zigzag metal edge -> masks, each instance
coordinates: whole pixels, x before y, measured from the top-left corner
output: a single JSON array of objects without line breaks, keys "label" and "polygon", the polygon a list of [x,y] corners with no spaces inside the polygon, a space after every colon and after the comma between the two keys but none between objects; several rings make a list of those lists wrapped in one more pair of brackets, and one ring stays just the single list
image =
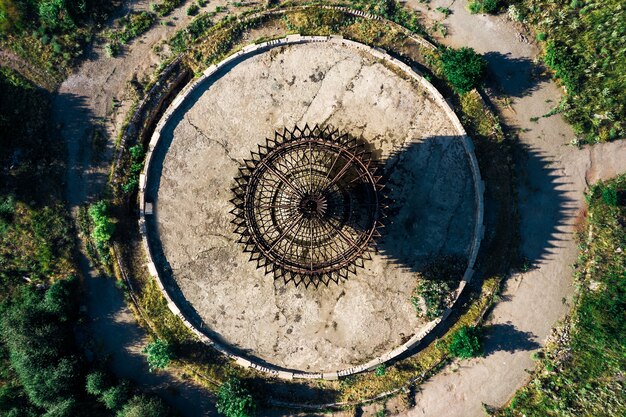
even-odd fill
[{"label": "zigzag metal edge", "polygon": [[238,243],[242,245],[244,253],[250,253],[249,261],[256,262],[257,269],[263,269],[266,275],[272,274],[275,280],[282,279],[287,286],[292,281],[296,287],[300,285],[317,287],[321,284],[329,286],[331,282],[338,283],[357,273],[357,268],[364,268],[366,261],[372,259],[372,253],[376,251],[374,239],[381,236],[380,229],[384,227],[381,220],[385,218],[386,196],[378,193],[378,216],[373,227],[373,232],[367,246],[352,262],[342,266],[335,270],[327,272],[315,272],[308,274],[290,270],[276,263],[265,255],[258,246],[248,229],[244,215],[245,196],[248,184],[254,170],[269,153],[283,144],[307,138],[315,138],[341,145],[358,157],[363,163],[373,179],[376,190],[380,191],[385,185],[381,183],[382,175],[377,175],[380,167],[377,162],[373,160],[372,155],[363,141],[341,132],[329,124],[322,128],[316,123],[312,128],[306,123],[302,128],[296,125],[292,130],[284,128],[282,132],[274,131],[274,138],[266,138],[265,145],[257,145],[258,151],[251,151],[251,159],[245,159],[240,167],[238,176],[234,178],[236,185],[230,189],[235,196],[229,202],[234,206],[230,211],[234,218],[230,221],[234,225],[233,232],[239,235]]}]

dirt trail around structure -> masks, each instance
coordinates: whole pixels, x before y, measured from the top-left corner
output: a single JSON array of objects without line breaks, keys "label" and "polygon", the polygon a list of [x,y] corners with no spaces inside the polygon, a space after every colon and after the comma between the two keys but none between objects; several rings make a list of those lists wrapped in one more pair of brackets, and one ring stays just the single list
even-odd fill
[{"label": "dirt trail around structure", "polygon": [[[185,12],[187,4],[183,4],[168,16],[160,19],[169,23],[165,25],[156,24],[152,29],[129,44],[118,58],[106,57],[103,40],[92,47],[88,57],[78,69],[62,83],[53,102],[53,121],[67,147],[66,200],[74,216],[79,206],[100,198],[107,181],[115,139],[133,102],[126,95],[129,81],[135,74],[139,80],[146,79],[153,73],[160,61],[153,48],[158,43],[170,38],[177,30],[186,26],[192,20]],[[195,385],[182,381],[168,372],[150,373],[142,349],[148,341],[146,332],[136,321],[114,279],[101,275],[90,266],[83,247],[80,254],[79,266],[85,280],[86,304],[90,319],[90,327],[98,352],[110,357],[112,367],[117,375],[135,382],[144,389],[154,391],[163,397],[184,416],[201,416],[215,413],[213,401],[206,391]],[[148,10],[149,1],[137,1],[123,7],[128,10]],[[96,136],[107,137],[106,145],[94,143]],[[224,2],[211,3],[211,9]]]},{"label": "dirt trail around structure", "polygon": [[[449,35],[441,42],[451,46],[469,46],[486,55],[501,90],[513,100],[511,106],[503,111],[507,124],[520,129],[520,139],[527,149],[517,157],[522,228],[523,252],[538,267],[529,272],[515,275],[508,280],[501,302],[494,308],[487,343],[487,355],[483,358],[450,365],[422,386],[416,396],[416,407],[406,413],[411,416],[482,416],[482,403],[502,406],[527,379],[526,370],[533,366],[530,356],[544,341],[553,325],[564,315],[568,307],[562,300],[568,300],[573,292],[570,266],[577,258],[573,232],[573,222],[582,205],[582,194],[588,183],[626,171],[626,141],[605,144],[581,150],[567,145],[575,136],[559,115],[530,122],[531,117],[542,116],[559,102],[561,91],[550,81],[532,77],[537,48],[523,39],[511,23],[500,17],[468,15],[465,0],[448,1],[432,0],[429,12],[416,0],[409,0],[409,6],[422,10],[431,19],[441,20],[441,14],[433,10],[438,6],[448,7],[454,12],[443,22],[449,27]],[[101,44],[94,47],[88,60],[62,84],[54,102],[54,120],[68,146],[67,199],[72,210],[99,197],[106,183],[114,139],[131,104],[124,96],[128,81],[136,72],[139,79],[153,71],[159,61],[152,47],[189,23],[184,4],[166,19],[172,25],[158,25],[135,41],[117,58],[107,58]],[[182,383],[169,373],[151,374],[140,351],[146,342],[146,333],[137,323],[112,279],[98,275],[83,257],[80,266],[86,281],[87,305],[92,322],[92,330],[103,352],[111,354],[113,368],[118,374],[162,395],[186,417],[214,414],[212,403],[206,392],[190,384]],[[92,145],[95,129],[108,133],[108,147],[100,150]],[[148,7],[148,1],[133,2],[131,9],[142,10]],[[210,9],[225,3],[211,2]]]},{"label": "dirt trail around structure", "polygon": [[518,129],[523,150],[516,157],[521,225],[522,253],[536,267],[528,272],[513,275],[506,283],[501,302],[496,305],[488,323],[485,357],[452,364],[420,387],[415,399],[416,407],[405,414],[412,417],[423,416],[471,417],[484,415],[481,404],[496,406],[504,405],[528,379],[527,369],[533,369],[531,354],[543,345],[553,325],[567,313],[569,301],[573,293],[572,267],[577,255],[574,228],[577,215],[584,206],[583,193],[588,185],[600,179],[610,178],[626,170],[626,140],[581,149],[568,145],[575,136],[571,128],[560,115],[543,118],[560,100],[562,92],[550,79],[540,77],[534,62],[539,51],[505,16],[470,15],[465,0],[447,1],[434,0],[430,2],[430,12],[415,0],[410,0],[409,5],[423,11],[431,18],[441,20],[441,13],[435,11],[435,7],[449,7],[453,12],[444,22],[448,27],[449,35],[440,42],[453,47],[469,46],[485,56],[500,91],[511,99],[510,107],[500,109],[507,125]]}]

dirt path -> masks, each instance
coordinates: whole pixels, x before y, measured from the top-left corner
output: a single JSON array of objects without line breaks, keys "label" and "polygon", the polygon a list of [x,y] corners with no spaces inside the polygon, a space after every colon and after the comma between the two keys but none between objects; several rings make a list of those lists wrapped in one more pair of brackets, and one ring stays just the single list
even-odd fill
[{"label": "dirt path", "polygon": [[[525,40],[504,17],[471,15],[465,10],[465,0],[447,1],[432,0],[430,4],[432,10],[439,6],[450,8],[453,12],[445,21],[449,28],[449,35],[440,42],[453,47],[469,46],[486,55],[491,71],[504,94],[511,97],[511,107],[503,110],[506,124],[520,129],[520,139],[526,150],[516,157],[520,203],[522,252],[537,268],[526,273],[513,275],[506,284],[501,302],[497,304],[489,321],[491,328],[487,335],[486,357],[452,364],[421,387],[415,399],[417,406],[408,412],[408,416],[483,416],[482,404],[502,406],[528,378],[527,370],[533,367],[531,355],[545,340],[553,326],[568,310],[567,302],[573,293],[571,264],[575,262],[577,251],[573,233],[576,217],[583,205],[583,192],[588,184],[626,171],[626,141],[598,145],[580,150],[567,144],[575,137],[569,125],[559,115],[541,119],[533,123],[530,119],[547,113],[559,100],[562,92],[549,80],[532,76],[537,48]],[[442,13],[431,11],[428,15],[441,21]],[[409,4],[424,11],[424,6],[412,0]]]},{"label": "dirt path", "polygon": [[[68,204],[74,214],[79,206],[99,198],[106,184],[115,137],[132,102],[126,98],[127,83],[135,73],[139,79],[149,76],[160,62],[152,49],[154,45],[172,36],[175,31],[187,25],[191,18],[186,16],[184,4],[165,19],[170,25],[156,25],[148,32],[131,43],[118,58],[107,58],[101,45],[95,45],[91,51],[88,58],[60,87],[53,103],[53,119],[62,138],[67,142],[67,158],[66,197]],[[204,391],[196,386],[179,380],[168,373],[150,373],[141,350],[148,341],[146,333],[136,321],[114,279],[100,275],[92,268],[84,255],[85,250],[81,247],[79,266],[85,280],[86,304],[91,321],[90,326],[99,353],[110,356],[112,368],[120,377],[132,380],[143,388],[157,392],[185,416],[201,416],[215,413],[211,398]],[[124,9],[143,10],[148,8],[149,1],[136,1],[125,5]],[[107,140],[100,147],[94,143],[94,131],[100,131]]]}]

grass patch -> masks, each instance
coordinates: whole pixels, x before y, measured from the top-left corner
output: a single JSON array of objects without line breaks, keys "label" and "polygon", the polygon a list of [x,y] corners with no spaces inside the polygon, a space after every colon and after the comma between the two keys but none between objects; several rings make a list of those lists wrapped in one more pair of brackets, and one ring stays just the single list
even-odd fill
[{"label": "grass patch", "polygon": [[548,40],[543,44],[544,60],[566,91],[564,106],[564,115],[582,141],[588,143],[605,142],[626,136],[626,51],[623,47],[626,34],[626,14],[623,9],[623,2],[619,0],[609,0],[598,2],[583,0],[556,2],[549,0],[522,0],[513,5],[515,14],[522,20],[530,24],[536,31],[538,40]]}]

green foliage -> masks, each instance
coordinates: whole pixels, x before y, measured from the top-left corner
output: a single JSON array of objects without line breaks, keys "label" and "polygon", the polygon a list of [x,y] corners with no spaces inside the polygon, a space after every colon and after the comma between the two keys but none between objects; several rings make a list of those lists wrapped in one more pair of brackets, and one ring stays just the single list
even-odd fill
[{"label": "green foliage", "polygon": [[220,386],[218,393],[217,404],[216,403],[218,412],[228,417],[250,417],[254,415],[257,407],[255,400],[248,389],[240,379],[232,378]]},{"label": "green foliage", "polygon": [[106,201],[100,201],[95,203],[89,208],[88,212],[94,224],[94,227],[92,233],[92,238],[98,243],[104,244],[109,242],[115,230],[115,226],[112,222],[108,215],[108,209]]},{"label": "green foliage", "polygon": [[465,93],[480,85],[484,76],[486,68],[486,63],[483,57],[475,52],[472,48],[463,47],[457,50],[450,48],[444,50],[441,57],[444,75],[457,92],[461,93]]},{"label": "green foliage", "polygon": [[[411,298],[411,302],[417,312],[418,316],[424,315],[430,320],[437,318],[443,313],[446,307],[446,302],[451,292],[458,284],[461,281],[466,262],[463,258],[454,256],[442,256],[426,265],[424,269],[421,273],[416,287]],[[422,304],[422,300],[427,310],[422,312]]]},{"label": "green foliage", "polygon": [[140,161],[142,160],[144,156],[144,152],[143,147],[139,144],[138,144],[129,148],[129,153],[133,161]]},{"label": "green foliage", "polygon": [[23,27],[23,11],[20,2],[15,0],[0,0],[0,33],[7,33],[19,30]]},{"label": "green foliage", "polygon": [[159,339],[158,339],[148,344],[144,349],[143,353],[147,354],[147,358],[149,366],[150,372],[158,369],[165,369],[168,365],[170,363],[172,354],[169,344]]},{"label": "green foliage", "polygon": [[564,104],[564,117],[571,123],[582,142],[591,143],[609,141],[626,136],[626,51],[623,46],[626,38],[626,17],[623,0],[604,0],[600,2],[585,0],[555,2],[551,0],[523,0],[516,6],[519,11],[538,33],[549,33],[549,41],[544,44],[544,60],[565,88],[567,95]]},{"label": "green foliage", "polygon": [[182,52],[186,50],[189,45],[195,41],[210,28],[213,24],[209,15],[207,14],[202,14],[194,19],[185,29],[178,31],[174,37],[168,42],[175,52]]},{"label": "green foliage", "polygon": [[604,203],[610,206],[617,207],[618,205],[618,196],[616,188],[613,187],[609,185],[602,188],[602,199]]},{"label": "green foliage", "polygon": [[106,43],[104,47],[105,53],[107,57],[112,58],[118,56],[121,50],[120,44],[118,42],[114,41],[113,42],[107,43]]},{"label": "green foliage", "polygon": [[426,34],[426,31],[420,21],[418,13],[407,9],[398,4],[396,0],[350,0],[354,8],[382,16],[405,27],[406,28],[416,33]]},{"label": "green foliage", "polygon": [[450,9],[446,7],[437,7],[436,10],[441,13],[446,17],[447,17],[452,13],[451,9]]},{"label": "green foliage", "polygon": [[100,371],[95,371],[87,375],[86,382],[86,392],[90,394],[98,397],[102,395],[110,386],[107,376],[104,372]]},{"label": "green foliage", "polygon": [[186,13],[189,16],[194,16],[198,13],[199,9],[199,6],[196,4],[192,4],[187,8]]},{"label": "green foliage", "polygon": [[44,26],[53,30],[60,29],[68,30],[74,28],[75,25],[66,6],[65,0],[40,0],[38,6],[38,13],[40,21]]},{"label": "green foliage", "polygon": [[381,377],[385,375],[386,373],[387,368],[385,364],[383,363],[382,363],[378,365],[375,370],[375,375]]},{"label": "green foliage", "polygon": [[538,32],[536,36],[536,39],[541,42],[546,41],[547,38],[547,34],[544,32]]},{"label": "green foliage", "polygon": [[499,0],[472,0],[468,5],[468,9],[472,14],[479,13],[484,13],[493,14],[497,12],[500,6]]},{"label": "green foliage", "polygon": [[0,237],[9,228],[12,221],[15,210],[15,198],[11,195],[6,196],[0,196]]},{"label": "green foliage", "polygon": [[121,409],[128,399],[130,391],[127,383],[123,382],[121,384],[114,386],[108,388],[103,391],[100,396],[100,401],[104,404],[107,409],[112,410],[117,410]]},{"label": "green foliage", "polygon": [[151,9],[161,17],[168,15],[170,13],[177,7],[181,4],[182,0],[165,0],[160,3],[155,3],[151,4]]},{"label": "green foliage", "polygon": [[108,37],[112,40],[111,44],[125,44],[144,33],[152,27],[156,20],[156,15],[149,12],[144,11],[140,12],[132,12],[118,20],[119,25],[121,25],[121,29],[109,32]]},{"label": "green foliage", "polygon": [[[587,196],[589,205],[587,222],[592,229],[591,241],[587,241],[588,233],[581,233],[579,264],[582,268],[574,273],[578,290],[569,319],[565,326],[557,330],[558,337],[547,346],[530,383],[518,391],[507,407],[494,414],[500,417],[524,416],[550,416],[559,417],[582,416],[626,416],[626,385],[623,379],[623,373],[626,368],[626,323],[623,318],[626,307],[626,257],[623,252],[626,245],[626,206],[622,198],[626,193],[626,175],[622,175],[611,181],[594,185]],[[617,202],[613,198],[605,199],[605,190],[615,190]]]},{"label": "green foliage", "polygon": [[121,410],[117,412],[116,417],[171,417],[172,414],[169,408],[159,398],[143,395],[135,396],[123,406]]},{"label": "green foliage", "polygon": [[[66,410],[73,399],[81,378],[81,366],[74,355],[75,349],[73,342],[74,338],[72,326],[66,315],[77,296],[78,287],[75,280],[71,280],[68,284],[61,281],[53,285],[49,290],[54,294],[42,296],[31,287],[23,287],[12,300],[3,303],[0,324],[2,339],[9,353],[9,359],[12,367],[18,376],[31,403],[37,406],[49,409]],[[58,286],[65,287],[58,291]],[[64,314],[59,314],[58,311],[64,311]]]},{"label": "green foliage", "polygon": [[482,355],[482,344],[480,338],[480,331],[477,327],[465,326],[455,332],[451,337],[448,349],[449,354],[455,357],[462,359],[476,357]]}]

